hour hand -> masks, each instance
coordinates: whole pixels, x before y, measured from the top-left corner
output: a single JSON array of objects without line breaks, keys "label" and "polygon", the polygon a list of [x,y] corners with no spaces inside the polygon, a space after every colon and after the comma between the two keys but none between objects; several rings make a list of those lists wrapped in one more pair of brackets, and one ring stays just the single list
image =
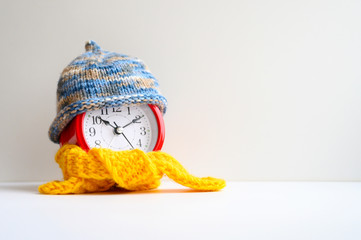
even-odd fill
[{"label": "hour hand", "polygon": [[115,129],[117,127],[112,126],[109,121],[105,120],[100,117],[99,118],[100,120],[105,123],[105,125],[111,126],[111,127]]}]

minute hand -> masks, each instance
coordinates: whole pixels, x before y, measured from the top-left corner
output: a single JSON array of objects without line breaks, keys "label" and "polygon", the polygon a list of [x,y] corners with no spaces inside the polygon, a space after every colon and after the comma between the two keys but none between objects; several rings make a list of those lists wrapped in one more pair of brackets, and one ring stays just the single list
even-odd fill
[{"label": "minute hand", "polygon": [[133,119],[131,122],[123,126],[122,128],[124,128],[134,123],[138,123],[136,122],[141,119],[141,118],[145,116],[143,115],[138,118]]}]

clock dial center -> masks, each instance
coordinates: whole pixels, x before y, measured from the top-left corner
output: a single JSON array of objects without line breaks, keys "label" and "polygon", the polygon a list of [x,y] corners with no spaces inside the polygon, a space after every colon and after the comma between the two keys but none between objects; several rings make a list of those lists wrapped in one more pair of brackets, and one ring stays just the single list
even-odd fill
[{"label": "clock dial center", "polygon": [[114,131],[116,135],[119,135],[123,133],[124,129],[121,127],[119,126],[115,128]]}]

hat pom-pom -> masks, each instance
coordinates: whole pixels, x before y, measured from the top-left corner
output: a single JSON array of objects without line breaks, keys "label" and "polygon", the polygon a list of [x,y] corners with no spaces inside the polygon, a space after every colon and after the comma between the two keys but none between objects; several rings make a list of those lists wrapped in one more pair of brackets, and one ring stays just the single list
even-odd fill
[{"label": "hat pom-pom", "polygon": [[94,51],[98,51],[100,50],[100,46],[94,41],[92,40],[90,40],[86,42],[85,47],[86,52],[91,51],[96,52]]}]

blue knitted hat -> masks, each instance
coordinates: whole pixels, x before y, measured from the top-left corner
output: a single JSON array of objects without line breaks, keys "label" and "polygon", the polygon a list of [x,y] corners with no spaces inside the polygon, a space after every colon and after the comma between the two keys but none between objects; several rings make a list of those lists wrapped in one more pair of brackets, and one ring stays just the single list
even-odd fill
[{"label": "blue knitted hat", "polygon": [[125,106],[144,104],[156,104],[164,115],[168,101],[160,94],[159,83],[151,73],[145,64],[140,59],[117,53],[103,50],[93,41],[88,41],[85,46],[86,52],[75,59],[64,69],[58,82],[57,93],[57,115],[50,127],[49,132],[49,139],[55,143],[58,143],[60,134],[67,125],[75,116],[84,112],[109,107]]}]

